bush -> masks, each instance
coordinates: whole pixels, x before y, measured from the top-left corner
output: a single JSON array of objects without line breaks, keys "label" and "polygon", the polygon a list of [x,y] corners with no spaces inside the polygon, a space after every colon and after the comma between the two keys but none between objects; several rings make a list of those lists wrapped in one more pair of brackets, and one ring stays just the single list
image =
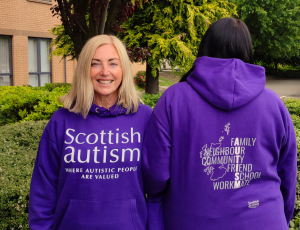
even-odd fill
[{"label": "bush", "polygon": [[294,114],[291,114],[292,120],[293,120],[294,128],[296,129],[300,129],[300,117]]},{"label": "bush", "polygon": [[8,124],[12,124],[20,121],[39,120],[45,120],[50,119],[53,113],[59,108],[63,106],[62,104],[58,102],[58,98],[63,95],[67,93],[70,88],[70,84],[60,83],[54,83],[52,84],[47,84],[43,87],[16,86],[0,86],[0,126]]},{"label": "bush", "polygon": [[159,93],[157,94],[145,94],[142,99],[145,104],[151,106],[149,107],[154,108],[157,102],[161,96],[163,94]]},{"label": "bush", "polygon": [[296,134],[297,140],[297,153],[298,159],[297,166],[298,164],[297,183],[296,198],[296,202],[293,216],[292,220],[290,224],[291,230],[294,229],[300,229],[300,117],[295,114],[298,114],[299,110],[300,107],[297,108],[297,106],[300,101],[300,100],[290,99],[285,103],[291,114]]},{"label": "bush", "polygon": [[145,82],[146,80],[146,71],[138,71],[138,72],[134,78],[134,80],[137,86],[140,88],[144,89],[146,84]]},{"label": "bush", "polygon": [[[290,230],[299,229],[300,229],[300,129],[295,128],[297,139],[297,154],[298,158],[297,164],[298,166],[297,179],[296,200],[295,207],[292,219],[290,223]],[[294,119],[293,120],[294,122]]]},{"label": "bush", "polygon": [[278,69],[278,70],[266,68],[266,75],[271,75],[277,79],[300,79],[300,72],[299,70],[295,70],[283,69],[285,70]]},{"label": "bush", "polygon": [[29,229],[28,224],[28,212],[29,190],[32,173],[40,138],[45,127],[48,121],[37,121],[39,122],[30,121],[1,127],[0,132],[0,192],[0,229]]},{"label": "bush", "polygon": [[68,92],[71,87],[71,84],[69,83],[46,83],[44,87],[47,91],[52,91],[56,88],[58,88],[62,89],[62,91]]},{"label": "bush", "polygon": [[292,98],[284,101],[285,105],[289,111],[290,113],[291,114],[298,115],[296,116],[300,117],[300,100],[298,99],[299,100],[295,99]]}]

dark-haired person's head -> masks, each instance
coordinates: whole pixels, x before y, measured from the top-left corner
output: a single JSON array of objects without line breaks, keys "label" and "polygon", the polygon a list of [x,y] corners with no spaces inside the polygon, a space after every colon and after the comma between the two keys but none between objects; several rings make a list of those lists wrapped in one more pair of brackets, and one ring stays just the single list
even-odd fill
[{"label": "dark-haired person's head", "polygon": [[[251,37],[248,29],[245,23],[238,19],[229,17],[220,19],[212,24],[207,30],[202,39],[198,51],[197,58],[199,57],[206,56],[216,58],[222,58],[226,59],[233,58],[239,59],[247,63],[253,64],[253,54]],[[194,69],[194,66],[181,78],[180,82],[185,81],[189,75]]]}]

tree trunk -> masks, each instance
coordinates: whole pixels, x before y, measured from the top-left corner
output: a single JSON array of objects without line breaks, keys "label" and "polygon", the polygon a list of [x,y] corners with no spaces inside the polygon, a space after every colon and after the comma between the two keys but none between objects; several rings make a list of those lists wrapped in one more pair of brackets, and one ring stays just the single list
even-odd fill
[{"label": "tree trunk", "polygon": [[146,87],[145,92],[149,94],[157,94],[159,91],[159,70],[157,69],[156,68],[157,74],[155,78],[152,75],[151,70],[152,72],[152,68],[147,62],[146,67]]},{"label": "tree trunk", "polygon": [[122,0],[111,0],[109,3],[109,11],[107,17],[106,23],[105,25],[104,34],[113,34],[113,30],[112,29],[116,22],[116,20],[118,15],[119,7],[117,6],[121,5]]},{"label": "tree trunk", "polygon": [[108,7],[109,3],[109,0],[106,0],[105,4],[101,6],[101,12],[100,16],[101,18],[99,24],[99,30],[98,34],[100,35],[104,34],[105,27],[105,23],[107,12]]},{"label": "tree trunk", "polygon": [[[97,23],[98,24],[94,19],[94,17],[91,13],[89,19],[88,39],[89,38],[91,38],[97,35],[97,29],[98,31],[97,25],[98,27]],[[101,9],[97,9],[98,12]]]}]

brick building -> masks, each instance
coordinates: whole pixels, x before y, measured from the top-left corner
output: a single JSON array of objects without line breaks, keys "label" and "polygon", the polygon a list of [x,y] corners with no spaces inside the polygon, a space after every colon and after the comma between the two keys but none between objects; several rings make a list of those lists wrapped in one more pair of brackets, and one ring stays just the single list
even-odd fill
[{"label": "brick building", "polygon": [[[22,85],[42,86],[46,83],[55,82],[64,82],[71,83],[72,81],[76,65],[76,61],[72,61],[60,60],[63,58],[55,56],[49,61],[49,54],[51,50],[49,48],[51,40],[54,36],[48,31],[57,25],[61,24],[60,20],[56,17],[52,17],[50,7],[55,4],[53,0],[0,0],[0,85],[11,85],[15,86]],[[137,64],[132,64],[133,75],[139,70],[145,70],[145,65]]]}]

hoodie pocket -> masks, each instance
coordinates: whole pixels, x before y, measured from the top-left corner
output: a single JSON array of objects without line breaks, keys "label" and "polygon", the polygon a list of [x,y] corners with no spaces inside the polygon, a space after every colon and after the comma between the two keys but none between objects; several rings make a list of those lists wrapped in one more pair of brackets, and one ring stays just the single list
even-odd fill
[{"label": "hoodie pocket", "polygon": [[136,200],[134,199],[123,200],[105,201],[96,201],[74,200],[71,199],[68,207],[61,224],[58,230],[66,230],[70,229],[75,230],[117,230],[121,229],[132,230],[142,230],[139,224],[136,206]]}]

